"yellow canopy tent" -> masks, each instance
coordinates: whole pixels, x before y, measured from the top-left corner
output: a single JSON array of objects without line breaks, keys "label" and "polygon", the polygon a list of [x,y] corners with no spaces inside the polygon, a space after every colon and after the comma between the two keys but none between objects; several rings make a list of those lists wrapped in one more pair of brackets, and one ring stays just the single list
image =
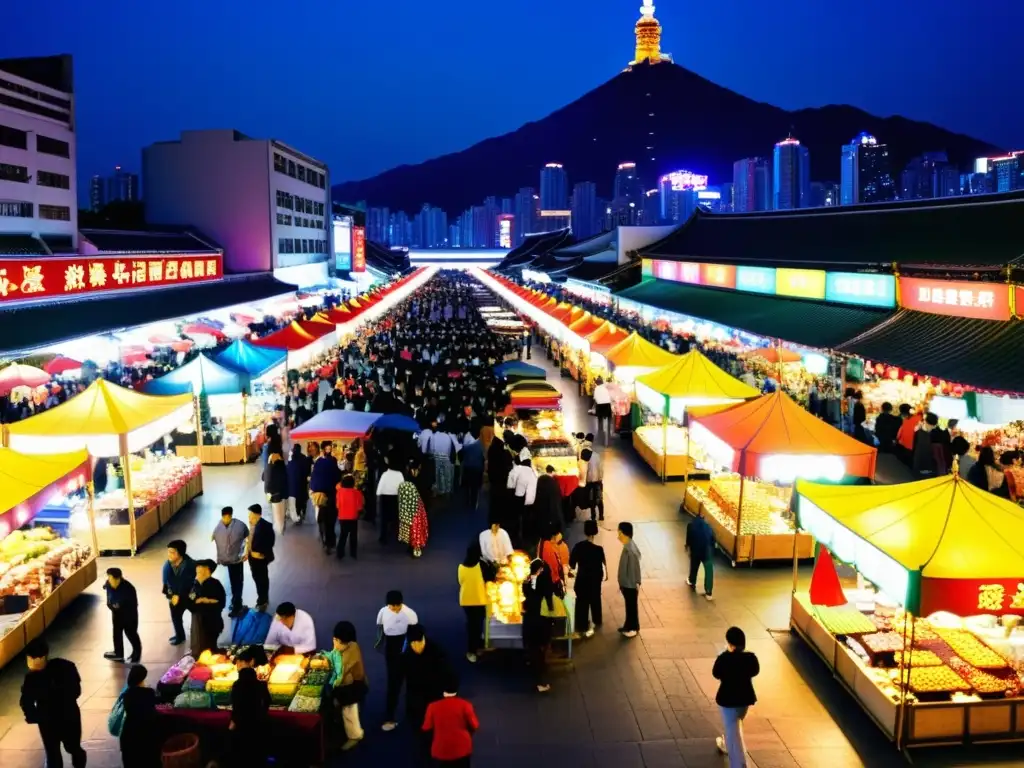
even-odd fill
[{"label": "yellow canopy tent", "polygon": [[616,382],[629,385],[638,377],[674,363],[681,358],[648,341],[635,332],[631,332],[628,336],[606,352],[604,356],[613,367],[613,377]]},{"label": "yellow canopy tent", "polygon": [[1024,612],[1024,591],[1018,588],[1024,580],[1024,510],[1008,500],[979,489],[955,474],[913,482],[886,486],[835,486],[798,480],[796,487],[799,524],[841,559],[856,566],[862,574],[917,616],[943,610],[964,616],[982,613]]},{"label": "yellow canopy tent", "polygon": [[24,454],[47,455],[83,449],[95,457],[119,457],[123,468],[128,507],[132,553],[136,548],[136,522],[132,497],[129,455],[145,448],[163,436],[192,419],[195,413],[193,395],[156,396],[146,395],[98,379],[83,392],[56,407],[5,428],[5,445]]}]

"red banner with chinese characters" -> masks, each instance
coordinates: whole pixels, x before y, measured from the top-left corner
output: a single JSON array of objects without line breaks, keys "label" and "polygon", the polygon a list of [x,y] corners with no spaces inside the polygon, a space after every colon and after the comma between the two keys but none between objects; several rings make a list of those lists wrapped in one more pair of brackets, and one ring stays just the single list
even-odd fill
[{"label": "red banner with chinese characters", "polygon": [[1009,613],[1024,615],[1024,577],[1009,579],[936,579],[924,577],[921,581],[921,599],[919,615],[926,616],[937,611],[948,611],[959,616],[969,616],[981,614],[993,614],[998,615]]},{"label": "red banner with chinese characters", "polygon": [[222,257],[218,255],[186,255],[150,256],[138,255],[0,258],[0,305],[17,302],[155,287],[189,284],[218,280],[223,277]]},{"label": "red banner with chinese characters", "polygon": [[365,227],[356,226],[352,228],[352,272],[365,272],[366,268],[366,240]]},{"label": "red banner with chinese characters", "polygon": [[899,277],[900,305],[905,308],[942,315],[1000,321],[1010,320],[1010,288],[1007,284],[979,282],[936,280],[923,278]]}]

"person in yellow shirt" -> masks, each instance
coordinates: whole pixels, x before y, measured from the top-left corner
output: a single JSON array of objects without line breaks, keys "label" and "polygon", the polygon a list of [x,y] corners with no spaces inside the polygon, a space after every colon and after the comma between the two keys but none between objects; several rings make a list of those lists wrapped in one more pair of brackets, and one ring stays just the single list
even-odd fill
[{"label": "person in yellow shirt", "polygon": [[475,663],[479,652],[483,647],[483,635],[487,598],[485,584],[481,564],[481,550],[479,542],[475,541],[468,547],[464,562],[458,566],[459,599],[466,616],[466,637],[467,645],[466,658],[471,663]]}]

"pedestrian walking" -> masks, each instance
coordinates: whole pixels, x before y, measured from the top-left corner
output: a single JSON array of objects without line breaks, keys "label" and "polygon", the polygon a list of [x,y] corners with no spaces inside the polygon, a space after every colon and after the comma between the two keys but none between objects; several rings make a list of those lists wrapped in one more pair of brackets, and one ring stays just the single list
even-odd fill
[{"label": "pedestrian walking", "polygon": [[169,640],[171,645],[180,645],[186,640],[183,619],[186,608],[184,601],[195,580],[196,573],[194,560],[188,556],[186,543],[179,539],[170,542],[167,547],[167,559],[163,566],[162,577],[163,593],[168,600],[174,634]]},{"label": "pedestrian walking", "polygon": [[582,453],[589,453],[587,460],[586,483],[584,490],[590,513],[591,519],[604,520],[603,479],[603,461],[600,452],[592,448]]},{"label": "pedestrian walking", "polygon": [[256,609],[261,612],[266,611],[269,603],[269,565],[274,561],[274,549],[276,538],[273,526],[267,521],[262,518],[262,507],[258,504],[253,504],[248,509],[249,513],[250,533],[247,545],[247,558],[257,593],[257,600]]},{"label": "pedestrian walking", "polygon": [[231,689],[231,716],[229,724],[230,740],[230,752],[228,764],[234,768],[259,768],[267,765],[269,749],[268,729],[270,698],[267,682],[258,679],[256,671],[252,666],[244,666],[238,670],[238,676]]},{"label": "pedestrian walking", "polygon": [[466,658],[471,663],[475,663],[481,650],[484,646],[483,638],[486,615],[487,597],[481,559],[481,549],[478,540],[469,545],[463,563],[458,566],[459,602],[464,611],[466,619]]},{"label": "pedestrian walking", "polygon": [[716,703],[719,707],[723,722],[724,735],[716,738],[716,745],[721,753],[728,755],[730,768],[746,768],[747,764],[743,727],[743,722],[749,710],[757,701],[751,680],[759,674],[759,663],[756,655],[745,650],[746,640],[743,630],[737,627],[730,627],[726,633],[727,649],[716,658],[712,672],[713,677],[719,681],[719,688],[716,694]]},{"label": "pedestrian walking", "polygon": [[216,563],[208,558],[196,562],[196,579],[186,600],[186,606],[192,614],[190,638],[191,654],[197,660],[203,651],[217,648],[218,639],[224,627],[222,614],[226,604],[226,595],[222,584],[211,576],[216,569]]},{"label": "pedestrian walking", "polygon": [[342,751],[348,751],[357,745],[364,737],[364,731],[360,723],[359,708],[368,693],[367,679],[362,654],[356,639],[356,629],[351,622],[343,621],[336,624],[333,633],[333,649],[331,656],[334,677],[332,681],[332,698],[335,705],[340,708],[342,720],[347,740],[342,747]]},{"label": "pedestrian walking", "polygon": [[82,728],[80,711],[77,701],[81,694],[81,678],[75,665],[70,661],[59,658],[49,659],[49,646],[43,638],[37,638],[28,644],[25,651],[28,671],[21,688],[20,703],[26,722],[38,726],[45,753],[47,768],[63,768],[62,745],[71,757],[73,768],[85,768],[87,759],[85,752],[81,745]]},{"label": "pedestrian walking", "polygon": [[211,537],[216,547],[216,563],[227,568],[231,591],[231,599],[229,617],[236,618],[245,615],[246,609],[243,603],[244,577],[244,563],[246,559],[246,549],[249,536],[249,530],[245,523],[233,517],[233,508],[229,506],[222,508],[220,521],[216,526]]},{"label": "pedestrian walking", "polygon": [[382,725],[382,730],[391,731],[397,726],[396,713],[398,700],[403,680],[402,663],[402,654],[410,627],[418,625],[418,616],[413,610],[404,604],[404,597],[400,591],[392,590],[387,593],[385,606],[379,611],[377,618],[377,639],[374,647],[383,647],[387,674],[386,706],[385,721]]},{"label": "pedestrian walking", "polygon": [[135,665],[139,662],[142,652],[142,645],[138,632],[139,619],[137,591],[131,583],[123,578],[122,569],[115,567],[107,568],[105,587],[107,606],[111,613],[113,633],[113,650],[104,654],[104,658],[112,661],[125,662],[124,645],[124,637],[128,638],[131,648],[130,662]]},{"label": "pedestrian walking", "polygon": [[397,535],[399,516],[399,489],[406,480],[400,469],[400,458],[397,452],[392,452],[386,459],[388,468],[381,476],[376,488],[377,505],[379,512],[379,534],[378,539],[381,544],[387,543],[392,535]]},{"label": "pedestrian walking", "polygon": [[476,511],[484,473],[484,448],[483,443],[479,438],[479,431],[478,427],[473,427],[465,439],[459,460],[462,468],[462,482],[467,494],[468,508],[472,511]]},{"label": "pedestrian walking", "polygon": [[479,720],[471,703],[458,695],[458,678],[452,673],[446,681],[443,690],[442,698],[429,704],[426,711],[422,730],[432,736],[430,754],[438,768],[469,768],[471,759],[473,734],[479,729]]},{"label": "pedestrian walking", "polygon": [[148,672],[146,667],[136,663],[129,671],[124,692],[121,699],[124,709],[124,717],[119,738],[119,745],[122,756],[122,763],[125,768],[157,768],[161,767],[160,740],[153,737],[159,730],[158,714],[156,708],[158,701],[156,691],[145,684]]},{"label": "pedestrian walking", "polygon": [[345,546],[348,541],[351,558],[357,559],[358,539],[358,525],[359,517],[364,508],[365,504],[363,493],[355,487],[355,478],[351,473],[342,477],[341,482],[336,494],[336,505],[339,524],[339,535],[336,554],[339,560],[344,558]]},{"label": "pedestrian walking", "polygon": [[527,661],[533,674],[535,688],[538,693],[547,693],[550,689],[546,674],[547,651],[550,644],[554,617],[557,612],[554,586],[552,582],[548,565],[539,558],[531,562],[529,579],[523,584],[523,640]]},{"label": "pedestrian walking", "polygon": [[321,540],[325,553],[330,555],[335,545],[335,528],[337,517],[335,506],[337,488],[341,480],[342,474],[336,459],[333,455],[333,443],[324,440],[321,444],[321,454],[312,467],[309,486],[318,522]]},{"label": "pedestrian walking", "polygon": [[618,567],[618,581],[625,605],[625,618],[623,626],[618,630],[624,637],[631,638],[639,633],[638,592],[641,585],[641,554],[636,544],[633,540],[634,529],[630,522],[621,522],[618,526],[618,539],[623,546]]},{"label": "pedestrian walking", "polygon": [[575,574],[574,590],[576,598],[574,624],[575,632],[583,632],[586,637],[592,637],[602,624],[602,582],[608,579],[604,548],[594,542],[598,533],[597,521],[589,520],[584,523],[585,539],[574,546],[569,559],[570,571]]},{"label": "pedestrian walking", "polygon": [[296,442],[292,449],[292,453],[287,466],[289,497],[289,517],[294,524],[301,525],[305,520],[309,498],[309,485],[312,463],[309,457],[302,453],[302,446]]},{"label": "pedestrian walking", "polygon": [[401,672],[406,688],[406,711],[409,722],[417,738],[415,761],[423,765],[430,753],[430,740],[423,730],[427,709],[431,704],[444,698],[445,681],[452,675],[446,656],[438,643],[428,639],[423,626],[416,624],[408,628],[408,644],[401,658]]},{"label": "pedestrian walking", "polygon": [[399,509],[398,528],[398,540],[407,545],[408,549],[412,556],[417,558],[421,556],[429,537],[429,528],[425,506],[414,482],[404,481],[399,485],[397,497]]},{"label": "pedestrian walking", "polygon": [[598,436],[603,434],[605,446],[609,445],[611,426],[613,418],[611,400],[611,392],[609,386],[600,376],[595,379],[595,388],[593,394],[593,398],[598,426]]},{"label": "pedestrian walking", "polygon": [[686,533],[686,542],[685,547],[690,557],[687,585],[692,591],[696,591],[696,581],[699,569],[702,565],[704,569],[704,591],[707,601],[713,601],[714,568],[713,564],[714,542],[713,532],[705,517],[702,509],[696,518],[689,523]]},{"label": "pedestrian walking", "polygon": [[283,450],[280,438],[272,438],[269,451],[267,463],[263,473],[264,489],[267,499],[271,506],[275,531],[279,535],[283,534],[286,524],[285,512],[288,495],[288,477]]}]

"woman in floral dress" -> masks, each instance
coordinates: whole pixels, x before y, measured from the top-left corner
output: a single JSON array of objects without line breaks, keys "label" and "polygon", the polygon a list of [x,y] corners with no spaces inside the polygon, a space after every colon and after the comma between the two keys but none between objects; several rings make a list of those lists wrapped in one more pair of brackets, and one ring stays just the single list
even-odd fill
[{"label": "woman in floral dress", "polygon": [[401,542],[406,544],[410,547],[413,557],[420,557],[428,539],[428,525],[425,507],[414,482],[407,480],[400,484],[398,490],[399,524],[398,537]]}]

